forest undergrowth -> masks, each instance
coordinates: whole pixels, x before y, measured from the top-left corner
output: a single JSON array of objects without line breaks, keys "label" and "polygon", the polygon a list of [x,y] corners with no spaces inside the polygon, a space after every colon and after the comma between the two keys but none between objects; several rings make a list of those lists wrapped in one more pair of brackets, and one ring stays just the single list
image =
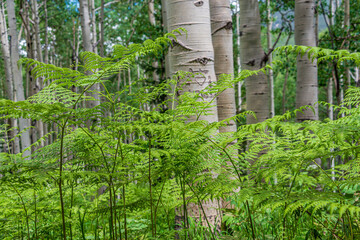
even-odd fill
[{"label": "forest undergrowth", "polygon": [[[276,116],[261,123],[244,125],[244,119],[253,113],[245,111],[227,120],[211,123],[201,120],[201,116],[209,113],[219,93],[259,71],[242,71],[237,77],[224,76],[203,91],[179,94],[183,85],[195,75],[181,71],[171,79],[156,86],[143,86],[142,78],[133,82],[131,86],[123,86],[119,92],[114,90],[113,81],[119,71],[137,63],[135,59],[162,53],[175,37],[173,32],[163,37],[127,47],[116,45],[111,58],[104,58],[89,52],[82,53],[79,71],[41,63],[31,59],[22,59],[21,64],[31,71],[32,77],[41,79],[47,85],[40,92],[23,102],[0,99],[1,134],[6,135],[11,131],[4,121],[10,118],[24,118],[42,122],[51,129],[55,129],[27,149],[33,153],[26,158],[19,154],[0,153],[0,239],[172,239],[176,236],[181,239],[360,239],[359,213],[360,177],[359,143],[360,131],[360,88],[349,88],[342,106],[334,106],[337,112],[346,116],[334,120],[294,122],[295,116],[307,107]],[[200,205],[210,199],[217,202],[226,199],[233,207],[222,209],[223,230],[206,222],[201,224],[186,214],[182,215],[181,226],[175,226],[176,209],[185,209],[190,202]],[[348,62],[360,66],[360,54],[325,49],[287,46],[277,51],[311,55],[320,62],[329,61]],[[219,133],[218,129],[231,121],[239,122],[237,132]],[[86,102],[99,100],[94,95],[101,96],[101,103],[93,108],[85,108]],[[2,141],[6,145],[19,144],[19,133],[15,138]],[[90,93],[93,84],[100,84],[103,90]],[[189,122],[190,117],[198,120]]]}]

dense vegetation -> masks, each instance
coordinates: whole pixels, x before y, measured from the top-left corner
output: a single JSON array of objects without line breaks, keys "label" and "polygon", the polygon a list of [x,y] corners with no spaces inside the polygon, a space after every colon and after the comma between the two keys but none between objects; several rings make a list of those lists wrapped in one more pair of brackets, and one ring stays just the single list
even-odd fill
[{"label": "dense vegetation", "polygon": [[2,0],[0,4],[0,196],[0,239],[111,239],[327,239],[360,239],[360,163],[359,159],[360,115],[360,77],[359,18],[360,0],[316,0],[275,1],[265,0],[208,0],[204,1],[132,0]]},{"label": "dense vegetation", "polygon": [[[156,87],[140,87],[137,82],[132,82],[132,94],[128,88],[115,92],[107,90],[108,80],[117,75],[118,71],[134,64],[137,58],[160,52],[167,47],[175,36],[170,33],[154,41],[148,40],[141,44],[131,45],[127,48],[115,45],[111,58],[103,58],[93,53],[85,52],[81,54],[81,71],[41,63],[31,59],[25,59],[21,61],[34,77],[42,79],[49,84],[41,91],[23,102],[15,102],[5,99],[0,101],[2,118],[21,118],[42,119],[45,123],[56,125],[59,131],[49,133],[30,147],[37,149],[29,158],[22,158],[20,154],[1,153],[1,192],[0,239],[60,239],[64,234],[71,239],[169,239],[176,235],[182,239],[355,239],[360,235],[358,218],[360,213],[359,200],[359,113],[360,89],[349,87],[345,101],[346,107],[337,107],[340,114],[344,111],[345,117],[336,120],[310,121],[299,123],[292,122],[298,110],[279,115],[262,123],[240,126],[236,132],[219,133],[218,129],[232,120],[238,121],[251,112],[244,112],[222,122],[207,122],[200,119],[212,106],[212,102],[198,100],[209,94],[214,99],[225,89],[257,72],[244,70],[235,78],[226,75],[202,92],[176,95],[192,74],[183,72]],[[207,201],[220,201],[226,198],[233,207],[224,209],[222,232],[207,222],[196,225],[191,217],[183,217],[175,227],[175,214],[191,202],[198,203],[201,207]],[[308,53],[322,61],[333,60],[354,62],[359,65],[359,54],[311,48]],[[95,100],[86,93],[94,83],[101,83],[103,87],[101,104],[94,108],[84,108],[85,102]],[[309,48],[297,47],[289,47],[278,50],[304,54]],[[158,107],[150,110],[144,106],[151,101],[164,99]],[[40,148],[39,144],[51,135],[55,139],[53,143]],[[337,161],[336,168],[328,167],[329,159]],[[188,122],[189,116],[194,116],[198,121]],[[70,90],[74,87],[81,89],[80,94]],[[7,125],[2,125],[2,132],[8,133]]]}]

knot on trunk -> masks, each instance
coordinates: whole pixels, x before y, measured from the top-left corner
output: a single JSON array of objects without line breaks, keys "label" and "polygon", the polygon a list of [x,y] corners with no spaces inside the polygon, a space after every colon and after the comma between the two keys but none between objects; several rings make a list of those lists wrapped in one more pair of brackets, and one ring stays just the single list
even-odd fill
[{"label": "knot on trunk", "polygon": [[197,58],[190,62],[195,62],[199,63],[204,66],[210,61],[214,61],[213,59],[206,57],[202,57],[204,58]]},{"label": "knot on trunk", "polygon": [[197,0],[199,1],[194,1],[194,5],[197,7],[199,7],[203,6],[204,2],[201,0]]}]

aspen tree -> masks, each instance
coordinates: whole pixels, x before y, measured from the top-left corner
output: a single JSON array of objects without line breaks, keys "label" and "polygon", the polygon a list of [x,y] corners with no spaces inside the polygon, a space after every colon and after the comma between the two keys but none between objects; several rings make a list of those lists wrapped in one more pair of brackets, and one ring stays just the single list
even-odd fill
[{"label": "aspen tree", "polygon": [[[306,54],[303,56],[297,56],[297,70],[296,103],[296,108],[306,105],[310,105],[314,107],[315,113],[310,109],[306,110],[302,113],[297,113],[297,121],[314,120],[318,120],[318,108],[315,104],[318,100],[317,62],[315,61],[311,61]],[[314,21],[315,7],[315,0],[295,0],[295,45],[316,46],[315,25]]]},{"label": "aspen tree", "polygon": [[[170,77],[180,71],[185,71],[203,75],[196,75],[189,83],[184,86],[184,91],[195,92],[202,90],[211,83],[216,81],[216,76],[214,66],[214,50],[211,35],[210,10],[209,1],[190,1],[183,0],[179,1],[166,1],[166,24],[169,32],[180,27],[185,28],[187,33],[177,37],[177,41],[174,45],[169,54],[169,67]],[[202,203],[203,208],[209,223],[219,227],[219,214],[218,210],[220,206],[216,201],[208,200]],[[204,215],[200,207],[196,204],[191,203],[187,207],[188,211],[187,215],[197,219]],[[199,118],[210,122],[214,122],[218,121],[218,116],[216,106],[210,109],[210,115],[204,115]],[[205,101],[210,101],[212,96],[204,96]],[[206,226],[206,219],[203,219],[203,222]],[[179,221],[182,217],[177,216]],[[189,120],[194,121],[195,117]],[[183,211],[182,216],[186,215]]]},{"label": "aspen tree", "polygon": [[[234,74],[233,53],[233,44],[232,21],[230,5],[230,0],[210,0],[211,27],[212,29],[212,40],[214,49],[215,72],[218,80],[221,74],[227,74],[232,75]],[[227,89],[217,97],[217,108],[219,121],[235,116],[236,112],[235,99],[235,92],[234,87]],[[220,132],[236,132],[236,127],[235,122],[231,121],[228,126],[220,128]]]},{"label": "aspen tree", "polygon": [[[250,70],[257,70],[265,65],[264,58],[264,52],[261,43],[261,31],[259,7],[257,0],[240,0],[240,39],[241,67],[243,71],[245,69]],[[246,91],[246,110],[253,111],[256,115],[257,119],[250,117],[247,118],[247,123],[250,124],[263,121],[269,118],[270,111],[269,104],[269,93],[268,80],[265,74],[262,73],[252,76],[246,79],[245,83]]]}]

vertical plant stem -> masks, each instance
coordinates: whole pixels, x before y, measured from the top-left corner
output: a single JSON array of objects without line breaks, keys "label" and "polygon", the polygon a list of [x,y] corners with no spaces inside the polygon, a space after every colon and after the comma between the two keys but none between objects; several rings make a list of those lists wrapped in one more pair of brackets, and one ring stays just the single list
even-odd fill
[{"label": "vertical plant stem", "polygon": [[60,149],[60,158],[59,175],[59,179],[58,184],[60,199],[61,209],[62,225],[63,239],[66,240],[66,233],[65,216],[64,203],[62,189],[62,179],[63,161],[63,148],[64,136],[66,124],[67,121],[65,121],[64,125],[63,125],[61,130]]},{"label": "vertical plant stem", "polygon": [[167,174],[165,178],[160,192],[159,197],[154,210],[154,223],[155,227],[154,232],[155,230],[155,237],[156,235],[156,231],[157,231],[156,227],[157,213],[158,206],[160,202],[163,190],[166,182],[167,176]]},{"label": "vertical plant stem", "polygon": [[[216,240],[215,235],[213,231],[211,231],[211,226],[206,215],[206,213],[201,202],[201,200],[198,195],[192,188],[189,183],[188,185],[190,189],[196,197],[198,200],[198,202],[202,211],[204,215],[204,217],[207,223],[208,227],[213,239],[215,240],[215,238]],[[200,216],[200,221],[202,220]]]},{"label": "vertical plant stem", "polygon": [[27,231],[28,239],[30,239],[30,230],[28,218],[28,214],[26,206],[22,196],[21,195],[16,188],[12,185],[11,185],[19,197],[21,201],[25,214],[26,223]]},{"label": "vertical plant stem", "polygon": [[73,239],[72,228],[71,220],[72,218],[72,212],[74,197],[74,186],[72,182],[71,187],[71,193],[70,208],[69,216],[70,220],[69,228],[70,232],[70,238],[71,240]]},{"label": "vertical plant stem", "polygon": [[152,190],[151,172],[151,137],[149,137],[149,148],[148,152],[149,156],[148,169],[148,176],[149,186],[150,202],[151,220],[151,229],[153,239],[155,237],[154,228],[153,208]]},{"label": "vertical plant stem", "polygon": [[[184,227],[188,229],[189,228],[189,224],[187,216],[187,207],[186,203],[185,188],[185,176],[183,176],[183,180],[182,182],[180,178],[180,182],[182,191],[183,207],[184,221]],[[187,236],[187,233],[185,236],[185,240],[186,240]]]},{"label": "vertical plant stem", "polygon": [[112,178],[110,175],[109,188],[109,195],[110,201],[109,205],[110,209],[110,229],[109,229],[111,234],[109,235],[111,235],[111,239],[114,239],[115,235],[114,233],[113,216],[113,206],[111,205],[113,205],[112,201],[113,203],[112,192]]},{"label": "vertical plant stem", "polygon": [[113,203],[114,209],[113,207],[114,217],[114,227],[115,239],[117,240],[117,226],[116,219],[117,221],[116,215],[117,217],[116,210],[116,194],[115,189],[113,184]]},{"label": "vertical plant stem", "polygon": [[122,189],[123,197],[123,201],[124,217],[124,224],[125,240],[129,239],[127,237],[127,227],[126,212],[126,205],[125,190],[125,186],[124,184]]},{"label": "vertical plant stem", "polygon": [[38,239],[37,224],[37,207],[36,200],[37,202],[36,197],[36,192],[34,189],[34,208],[35,222],[34,221],[35,227],[35,239]]}]

